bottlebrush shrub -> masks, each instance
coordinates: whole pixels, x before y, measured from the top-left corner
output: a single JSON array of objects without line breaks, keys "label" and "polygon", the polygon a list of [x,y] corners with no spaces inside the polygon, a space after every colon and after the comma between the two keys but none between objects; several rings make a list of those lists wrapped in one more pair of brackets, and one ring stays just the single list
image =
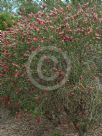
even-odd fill
[{"label": "bottlebrush shrub", "polygon": [[[67,116],[73,123],[80,136],[85,134],[88,128],[96,122],[102,121],[102,94],[100,82],[98,75],[100,75],[102,71],[101,63],[102,61],[101,57],[102,55],[102,16],[101,11],[102,13],[101,5],[87,3],[82,5],[75,8],[71,5],[69,5],[64,8],[61,7],[55,8],[49,12],[43,13],[42,11],[35,14],[32,13],[27,16],[22,16],[22,17],[15,26],[4,32],[1,32],[0,37],[1,35],[1,73],[0,75],[2,79],[0,85],[1,83],[1,98],[4,103],[10,108],[15,107],[17,110],[22,108],[35,113],[35,107],[40,107],[40,113],[42,113],[51,121],[55,124],[59,123],[60,116],[64,111]],[[72,68],[67,83],[60,89],[48,92],[47,89],[42,91],[34,87],[31,82],[28,78],[25,66],[25,64],[28,60],[29,55],[35,50],[41,47],[45,47],[50,45],[54,46],[63,50],[63,51],[67,51],[68,56],[70,57]],[[36,68],[33,67],[32,71],[36,74]],[[36,60],[33,65],[37,64]],[[37,113],[39,115],[39,109]]]}]

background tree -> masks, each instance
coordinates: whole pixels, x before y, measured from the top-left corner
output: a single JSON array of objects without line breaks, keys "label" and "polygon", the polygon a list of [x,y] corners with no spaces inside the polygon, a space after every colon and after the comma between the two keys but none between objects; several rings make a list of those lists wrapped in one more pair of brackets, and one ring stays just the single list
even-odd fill
[{"label": "background tree", "polygon": [[3,12],[10,12],[10,13],[14,12],[17,7],[18,9],[19,3],[19,1],[15,0],[0,0],[0,11]]},{"label": "background tree", "polygon": [[36,2],[32,0],[21,0],[19,1],[20,5],[19,8],[19,12],[17,13],[21,14],[25,14],[24,15],[28,14],[32,12],[34,13],[38,11],[40,7],[38,6],[37,2]]}]

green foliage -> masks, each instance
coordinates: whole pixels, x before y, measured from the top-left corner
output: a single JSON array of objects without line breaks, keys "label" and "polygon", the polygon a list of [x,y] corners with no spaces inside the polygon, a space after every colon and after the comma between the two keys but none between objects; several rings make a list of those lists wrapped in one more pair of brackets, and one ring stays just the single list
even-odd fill
[{"label": "green foliage", "polygon": [[28,14],[32,12],[33,13],[35,13],[39,10],[40,6],[39,8],[38,4],[31,0],[25,1],[20,0],[19,3],[20,3],[19,10],[19,14],[27,15]]},{"label": "green foliage", "polygon": [[5,30],[10,27],[12,27],[15,22],[16,22],[18,18],[15,16],[9,13],[3,12],[4,13],[0,13],[0,30]]},{"label": "green foliage", "polygon": [[59,132],[54,132],[49,136],[64,136]]},{"label": "green foliage", "polygon": [[50,10],[54,8],[55,7],[57,7],[64,4],[63,3],[61,0],[46,0],[44,1],[47,5],[47,8]]}]

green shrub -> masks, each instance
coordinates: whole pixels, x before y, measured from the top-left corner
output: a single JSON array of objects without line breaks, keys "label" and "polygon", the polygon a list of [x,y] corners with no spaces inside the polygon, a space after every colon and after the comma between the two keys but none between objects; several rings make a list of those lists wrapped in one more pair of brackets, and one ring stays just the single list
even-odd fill
[{"label": "green shrub", "polygon": [[0,13],[0,30],[5,30],[10,27],[12,27],[15,22],[17,21],[17,17],[9,13]]},{"label": "green shrub", "polygon": [[54,132],[49,136],[64,136],[59,132]]}]

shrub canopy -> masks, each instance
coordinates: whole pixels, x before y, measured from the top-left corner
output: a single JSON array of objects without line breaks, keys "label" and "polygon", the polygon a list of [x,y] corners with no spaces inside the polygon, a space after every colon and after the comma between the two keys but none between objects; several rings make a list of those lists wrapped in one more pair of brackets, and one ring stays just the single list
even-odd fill
[{"label": "shrub canopy", "polygon": [[[36,13],[31,13],[27,16],[22,16],[15,26],[11,28],[7,31],[1,33],[1,72],[0,76],[2,77],[1,86],[1,96],[5,98],[5,99],[9,98],[7,102],[9,106],[9,104],[13,102],[17,107],[21,107],[29,111],[36,112],[35,107],[38,106],[40,107],[40,113],[45,114],[48,118],[48,114],[55,114],[57,117],[63,110],[70,116],[70,120],[73,122],[77,129],[81,128],[81,129],[85,128],[86,129],[90,122],[102,121],[102,110],[101,106],[102,102],[102,93],[99,86],[99,75],[101,74],[102,70],[101,64],[102,60],[102,23],[101,5],[87,3],[82,5],[79,4],[77,8],[73,8],[73,6],[69,5],[64,8],[60,6],[57,8],[55,8],[49,12],[44,12],[40,11]],[[29,56],[33,51],[42,47],[46,47],[48,46],[54,46],[60,49],[59,52],[61,52],[61,50],[66,51],[71,61],[72,66],[68,81],[62,88],[49,92],[46,90],[41,91],[33,86],[27,75],[25,63],[28,61]],[[33,67],[36,65],[39,58],[36,58],[32,65],[32,70],[33,74],[36,78],[39,83],[43,82],[36,75],[36,67]],[[53,82],[52,81],[52,85],[59,81],[57,80]]]}]

